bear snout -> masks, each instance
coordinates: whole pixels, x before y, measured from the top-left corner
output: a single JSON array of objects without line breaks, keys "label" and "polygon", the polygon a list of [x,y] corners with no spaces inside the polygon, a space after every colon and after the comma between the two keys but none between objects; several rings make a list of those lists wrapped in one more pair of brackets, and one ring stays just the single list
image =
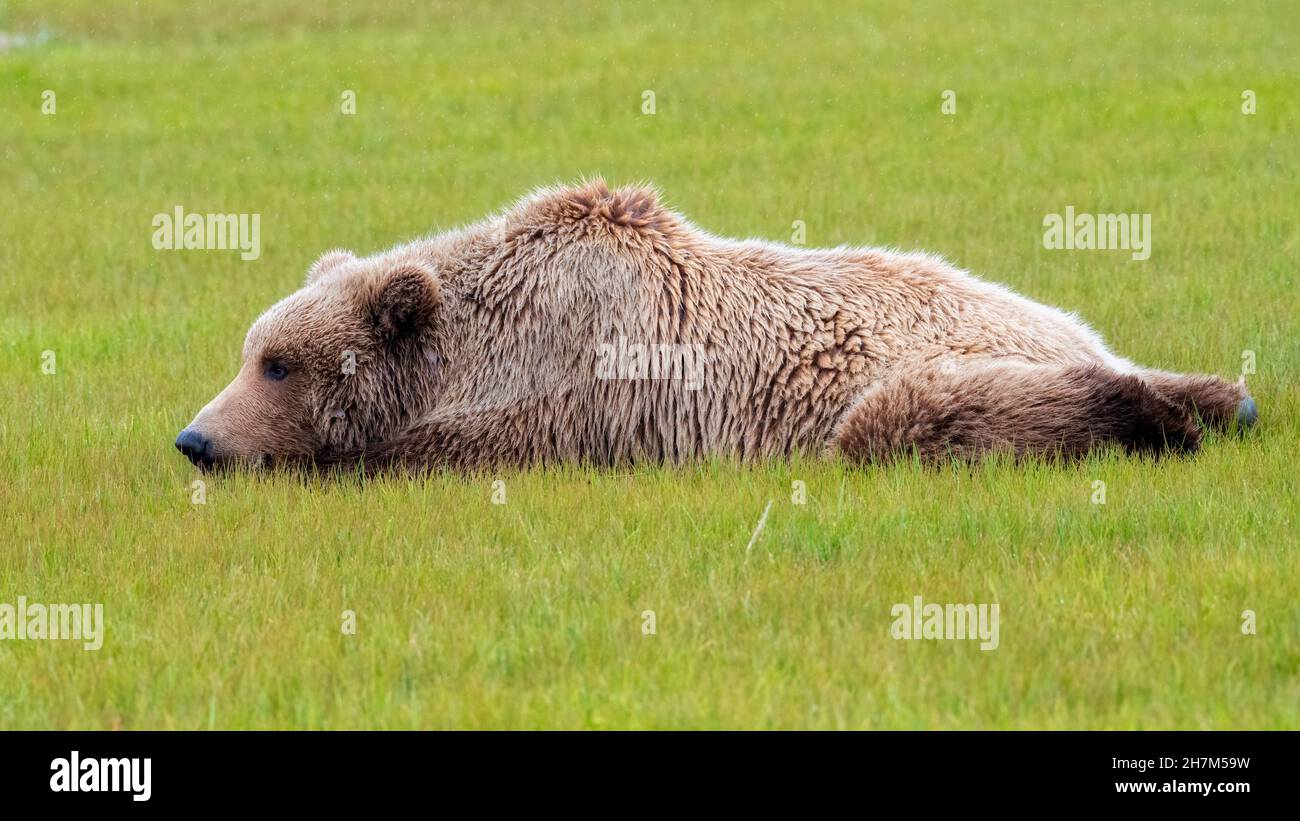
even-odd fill
[{"label": "bear snout", "polygon": [[175,442],[175,447],[195,465],[204,468],[210,468],[215,460],[212,454],[212,443],[210,439],[198,431],[187,427],[181,431]]}]

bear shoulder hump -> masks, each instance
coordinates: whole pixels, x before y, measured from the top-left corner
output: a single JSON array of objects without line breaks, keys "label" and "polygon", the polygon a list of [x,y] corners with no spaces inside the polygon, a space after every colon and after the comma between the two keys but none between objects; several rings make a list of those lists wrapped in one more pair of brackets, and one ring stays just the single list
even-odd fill
[{"label": "bear shoulder hump", "polygon": [[644,185],[611,189],[602,179],[578,185],[539,190],[522,201],[507,216],[508,236],[514,240],[561,235],[577,236],[624,235],[639,235],[648,239],[667,238],[680,232],[680,222],[674,213],[662,205],[659,194],[654,188]]}]

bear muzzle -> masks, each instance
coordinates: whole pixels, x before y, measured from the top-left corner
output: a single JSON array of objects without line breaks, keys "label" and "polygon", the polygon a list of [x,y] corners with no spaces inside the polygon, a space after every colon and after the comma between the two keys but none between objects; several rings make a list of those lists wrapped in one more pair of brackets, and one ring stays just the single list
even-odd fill
[{"label": "bear muzzle", "polygon": [[212,450],[212,443],[210,439],[195,429],[188,427],[181,431],[175,442],[176,448],[194,464],[206,470],[212,467],[215,461]]}]

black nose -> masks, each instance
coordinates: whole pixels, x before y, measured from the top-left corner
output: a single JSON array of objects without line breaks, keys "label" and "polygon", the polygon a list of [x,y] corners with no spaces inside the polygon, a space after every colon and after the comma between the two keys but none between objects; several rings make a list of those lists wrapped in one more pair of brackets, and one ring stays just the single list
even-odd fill
[{"label": "black nose", "polygon": [[211,443],[205,436],[194,430],[188,428],[181,431],[175,442],[175,446],[194,464],[206,467],[212,465],[212,460],[210,448]]}]

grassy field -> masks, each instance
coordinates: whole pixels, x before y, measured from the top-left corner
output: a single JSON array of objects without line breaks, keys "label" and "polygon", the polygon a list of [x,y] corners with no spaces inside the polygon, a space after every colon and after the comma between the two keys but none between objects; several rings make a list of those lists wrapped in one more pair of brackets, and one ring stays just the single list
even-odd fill
[{"label": "grassy field", "polygon": [[[851,12],[839,4],[574,3],[533,18],[525,4],[128,3],[117,0],[25,0],[0,6],[0,193],[0,602],[102,602],[108,631],[98,652],[71,642],[0,640],[0,728],[1300,728],[1300,389],[1299,15],[1291,2],[1106,4],[1081,13],[1022,3],[883,2]],[[205,504],[192,503],[194,471],[171,447],[176,432],[234,375],[244,331],[261,310],[296,287],[319,252],[339,245],[366,252],[484,216],[533,187],[586,175],[659,184],[671,204],[714,233],[786,240],[801,219],[810,245],[875,244],[930,250],[1034,298],[1080,312],[1124,355],[1148,365],[1237,376],[1250,350],[1262,424],[1246,437],[1213,437],[1197,458],[1156,463],[1104,454],[1081,464],[865,469],[808,459],[751,468],[722,463],[620,474],[559,470],[492,476],[309,483],[283,474],[208,479]],[[1042,218],[1070,205],[1080,211],[1152,214],[1152,256],[1043,249]],[[262,255],[153,249],[151,218],[180,204],[188,211],[260,213]],[[1000,645],[891,639],[891,606],[919,595],[929,602],[999,603]],[[749,554],[746,547],[769,499],[771,511]],[[1243,610],[1257,614],[1257,635],[1242,634]],[[943,91],[956,92],[956,114],[940,113]],[[356,114],[340,113],[344,91],[355,91]],[[343,632],[343,610],[356,612],[356,634]],[[655,635],[642,635],[645,610],[655,611]],[[506,504],[492,504],[494,480],[504,481]],[[1256,114],[1242,113],[1245,89],[1255,92]]]}]

